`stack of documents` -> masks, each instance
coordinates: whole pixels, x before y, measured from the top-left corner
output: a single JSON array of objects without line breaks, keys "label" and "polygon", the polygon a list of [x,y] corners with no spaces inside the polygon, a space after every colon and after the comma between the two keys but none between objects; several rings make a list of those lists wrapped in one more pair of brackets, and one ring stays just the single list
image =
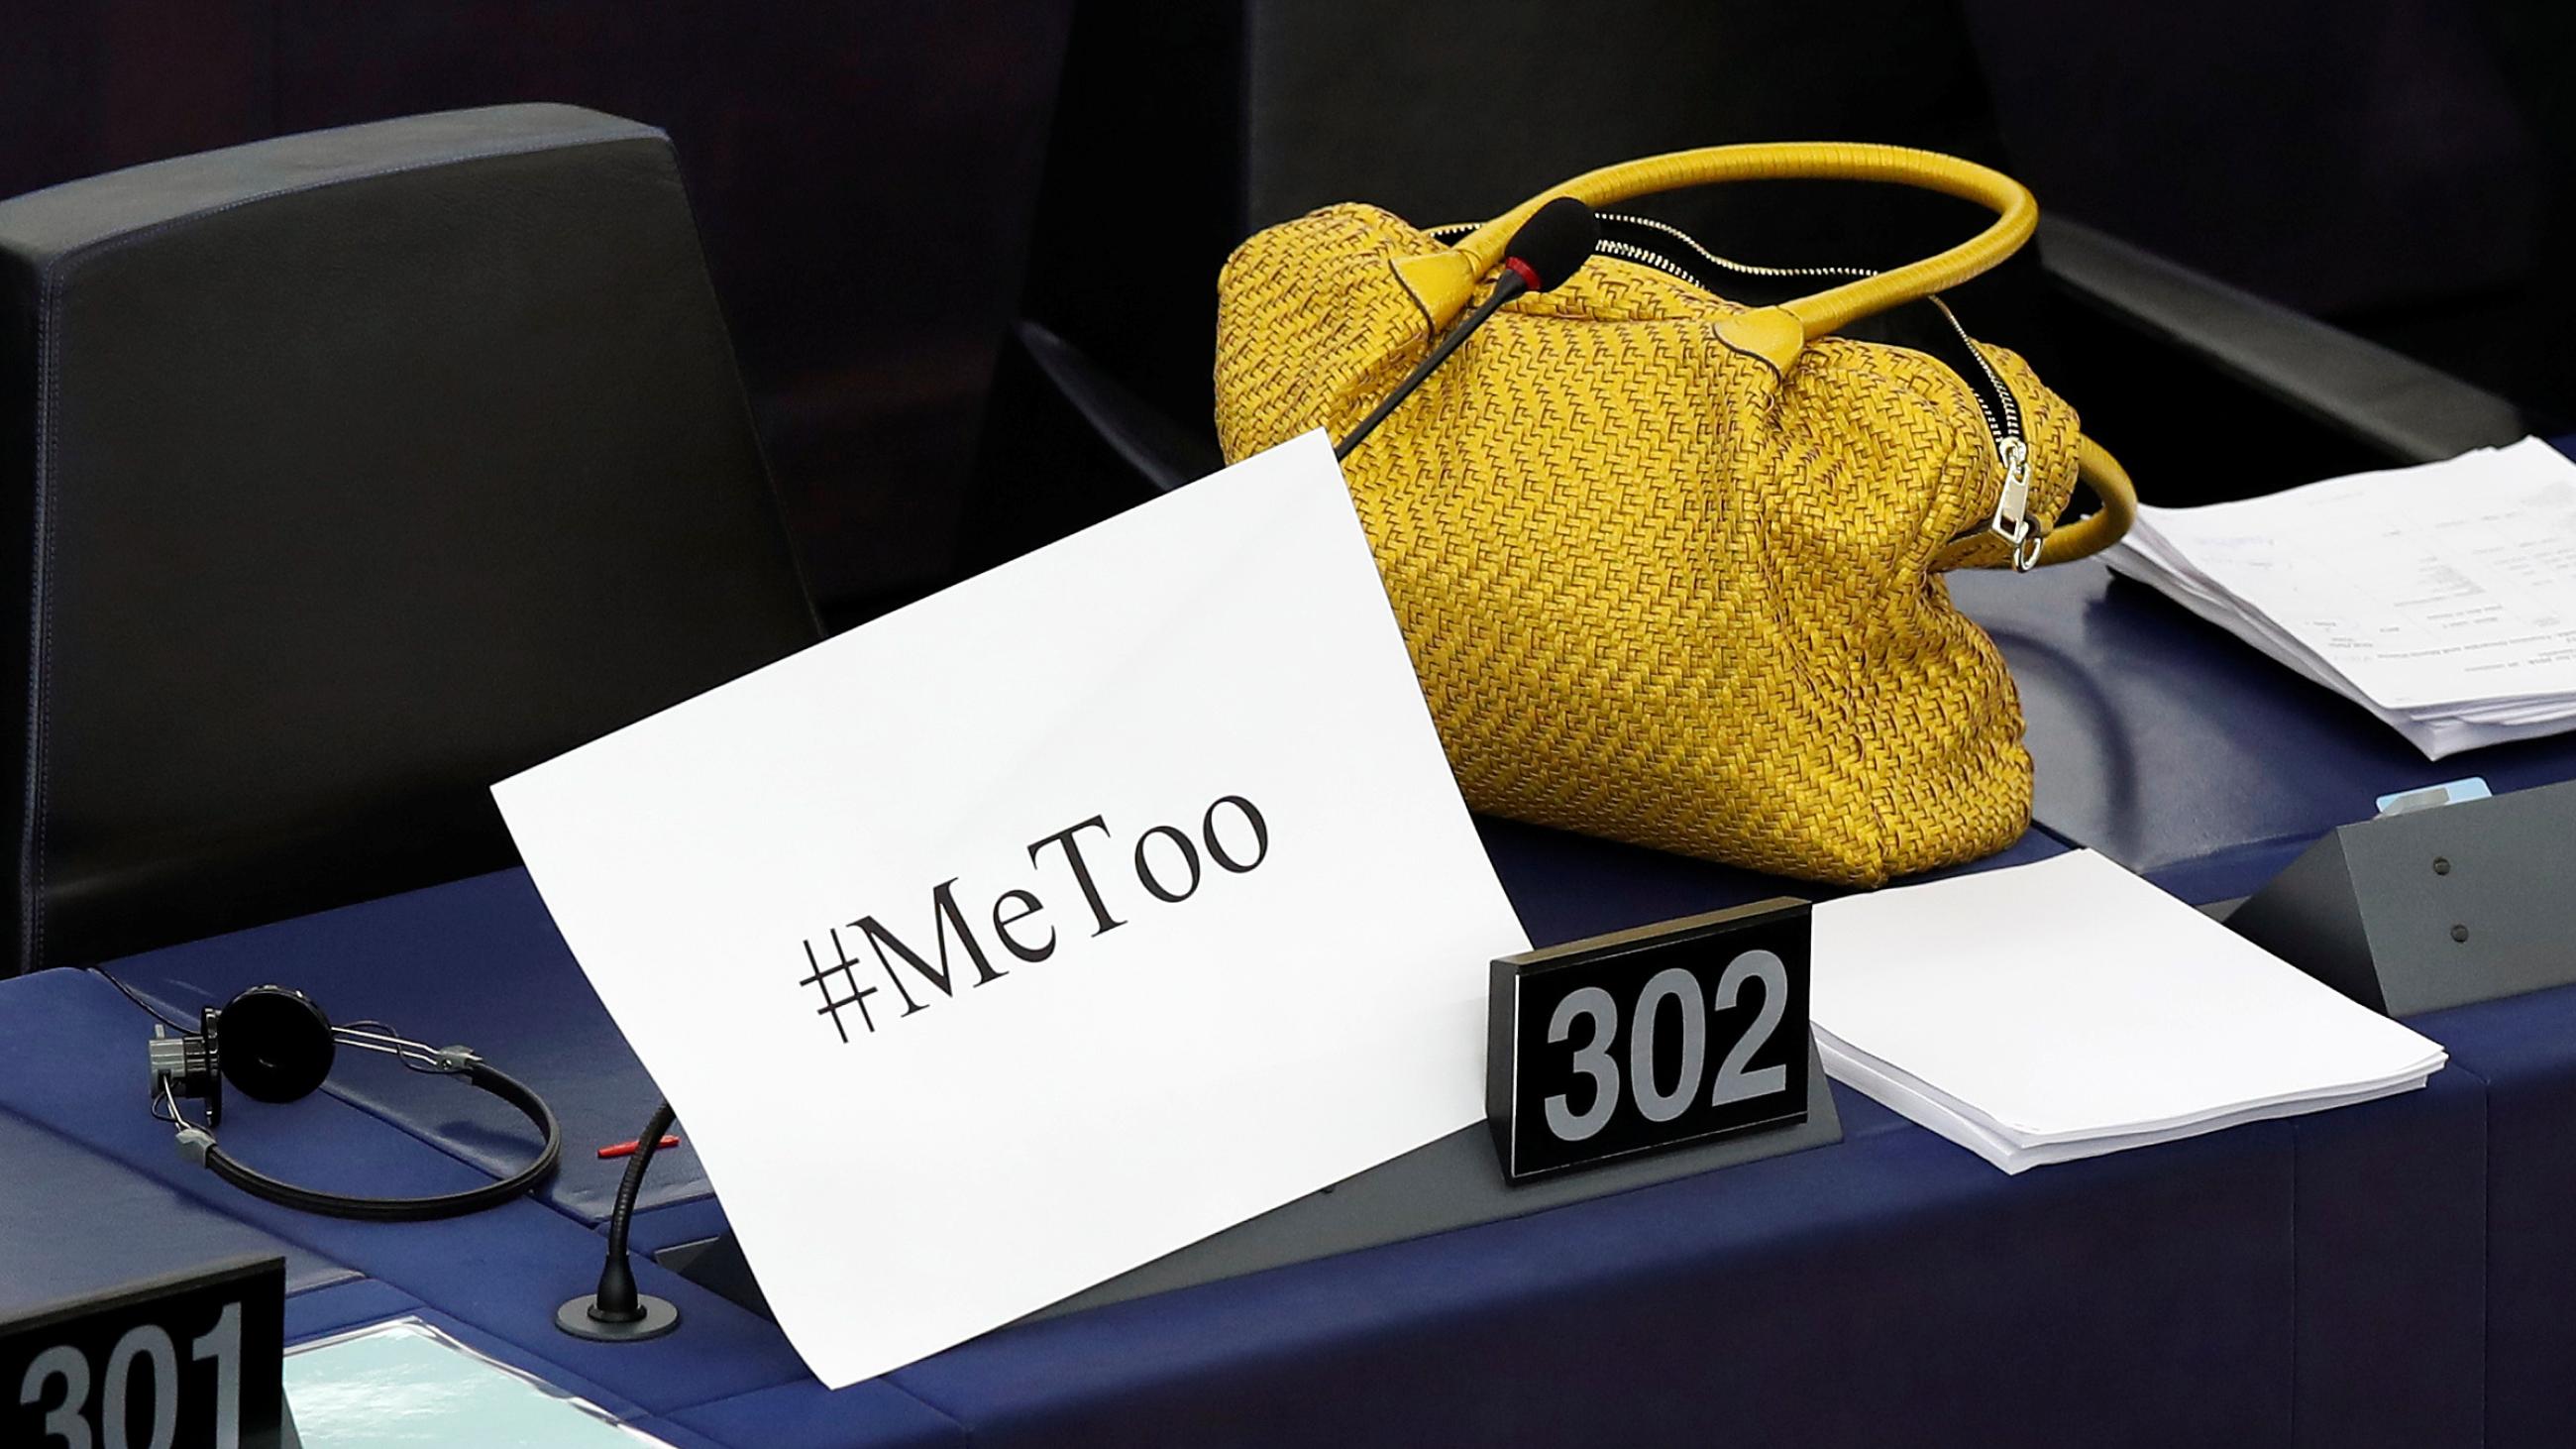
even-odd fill
[{"label": "stack of documents", "polygon": [[2097,854],[2083,850],[2032,864],[1837,900],[1814,909],[1812,1017],[1827,1073],[2009,1172],[2382,1097],[2421,1086],[2446,1060],[2439,1044],[2348,999]]},{"label": "stack of documents", "polygon": [[2256,499],[2185,509],[2142,507],[2130,536],[2105,556],[2113,570],[2153,586],[2291,669],[2363,705],[2434,759],[2477,746],[2565,731],[2576,723],[2576,463],[2535,439],[2478,451],[2441,463],[2334,479]]}]

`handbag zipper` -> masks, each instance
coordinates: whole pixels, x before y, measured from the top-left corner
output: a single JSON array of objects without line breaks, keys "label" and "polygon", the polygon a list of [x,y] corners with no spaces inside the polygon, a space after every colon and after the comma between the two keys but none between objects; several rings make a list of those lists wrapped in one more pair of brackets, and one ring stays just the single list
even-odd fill
[{"label": "handbag zipper", "polygon": [[1684,244],[1714,265],[1740,274],[1773,277],[1838,277],[1856,279],[1877,275],[1873,269],[1842,266],[1823,266],[1784,268],[1739,262],[1716,254],[1682,229],[1653,218],[1621,213],[1599,213],[1600,221],[1637,226],[1656,231]]},{"label": "handbag zipper", "polygon": [[[1987,419],[2005,475],[1988,531],[2006,540],[2012,548],[2012,566],[2016,572],[2027,572],[2036,565],[2044,538],[2028,521],[2029,466],[2028,449],[2017,402],[1945,300],[1936,294],[1926,297],[1948,321],[1987,380],[2002,408],[2004,422],[1998,427],[1994,413],[1988,412]],[[1977,395],[1980,410],[1987,408],[1984,396]]]},{"label": "handbag zipper", "polygon": [[1696,286],[1701,280],[1685,268],[1662,255],[1649,249],[1613,239],[1604,238],[1596,242],[1594,250],[1596,255],[1605,255],[1655,269]]},{"label": "handbag zipper", "polygon": [[[2022,439],[2023,433],[2017,402],[1946,301],[1935,294],[1924,299],[1937,307],[1982,375],[1987,389],[1980,391],[1972,378],[1970,390],[1996,442]],[[1653,218],[1617,213],[1602,213],[1600,220],[1643,227],[1669,236],[1691,248],[1712,265],[1740,274],[1779,278],[1800,277],[1860,279],[1878,275],[1873,269],[1843,266],[1787,268],[1744,263],[1717,255],[1681,229]],[[1654,254],[1632,244],[1606,241],[1595,250],[1633,262]],[[1699,279],[1659,256],[1649,264],[1697,284]]]},{"label": "handbag zipper", "polygon": [[[1926,296],[1946,321],[1979,375],[1972,377],[1956,368],[1988,428],[2004,476],[1995,510],[1985,530],[2008,541],[2013,568],[2021,573],[2035,566],[2043,539],[2028,521],[2029,459],[2023,420],[2015,397],[1942,296]],[[1844,266],[1778,267],[1740,262],[1718,255],[1683,230],[1655,218],[1602,211],[1599,221],[1653,231],[1682,244],[1713,266],[1740,275],[1774,278],[1832,278],[1852,280],[1878,275],[1873,269]],[[1606,236],[1595,243],[1595,253],[1653,269],[1705,289],[1705,280],[1660,251]],[[1455,240],[1475,230],[1476,223],[1454,223],[1430,228],[1426,234],[1438,240]]]}]

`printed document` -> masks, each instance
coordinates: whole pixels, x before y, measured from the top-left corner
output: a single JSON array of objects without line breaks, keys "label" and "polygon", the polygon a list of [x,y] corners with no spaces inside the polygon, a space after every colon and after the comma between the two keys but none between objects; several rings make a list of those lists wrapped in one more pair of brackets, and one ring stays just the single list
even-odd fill
[{"label": "printed document", "polygon": [[2356,701],[2405,734],[2431,759],[2488,743],[2562,731],[2576,721],[2576,464],[2546,444],[2528,439],[2506,448],[2478,450],[2438,464],[2334,479],[2256,499],[2192,508],[2141,508],[2136,529],[2106,556],[2112,569],[2155,587],[2301,674]]}]

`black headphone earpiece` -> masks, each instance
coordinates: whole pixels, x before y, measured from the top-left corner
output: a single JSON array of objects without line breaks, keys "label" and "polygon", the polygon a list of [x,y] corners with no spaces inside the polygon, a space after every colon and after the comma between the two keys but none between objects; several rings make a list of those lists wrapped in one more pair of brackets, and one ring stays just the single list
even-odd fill
[{"label": "black headphone earpiece", "polygon": [[303,993],[275,985],[262,985],[238,993],[220,1013],[221,1044],[215,1062],[225,1081],[244,1095],[261,1102],[280,1104],[297,1101],[322,1086],[336,1058],[337,1040],[330,1022],[320,1007]]},{"label": "black headphone earpiece", "polygon": [[257,1101],[280,1104],[298,1100],[320,1087],[336,1058],[338,1039],[323,1010],[302,992],[265,984],[240,992],[225,1007],[202,1009],[199,1030],[173,1037],[157,1032],[148,1054],[156,1085],[166,1079],[175,1098],[207,1101],[209,1129],[222,1125],[224,1083]]},{"label": "black headphone earpiece", "polygon": [[[544,1181],[556,1169],[561,1148],[559,1123],[541,1097],[464,1047],[435,1048],[365,1024],[335,1027],[311,997],[280,985],[247,988],[222,1007],[201,1009],[199,1030],[171,1036],[160,1026],[147,1046],[157,1113],[165,1103],[182,1151],[251,1195],[300,1210],[354,1219],[412,1221],[462,1215],[514,1199]],[[212,1134],[222,1123],[224,1083],[255,1101],[277,1104],[297,1102],[324,1085],[342,1044],[397,1057],[413,1070],[457,1076],[513,1105],[539,1129],[545,1141],[535,1162],[508,1178],[466,1191],[420,1198],[369,1198],[304,1189],[260,1174],[225,1155]],[[185,1099],[208,1103],[204,1128],[189,1123],[178,1104]]]}]

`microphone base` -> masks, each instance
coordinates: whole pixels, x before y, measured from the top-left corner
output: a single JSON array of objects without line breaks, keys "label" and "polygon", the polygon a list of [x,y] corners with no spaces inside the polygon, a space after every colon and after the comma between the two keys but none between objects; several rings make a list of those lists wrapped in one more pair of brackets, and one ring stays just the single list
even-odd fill
[{"label": "microphone base", "polygon": [[567,1334],[590,1341],[615,1343],[644,1341],[668,1335],[679,1326],[680,1316],[676,1305],[668,1300],[650,1295],[640,1295],[637,1301],[644,1316],[631,1322],[610,1322],[592,1318],[590,1310],[597,1300],[595,1295],[582,1295],[567,1302],[559,1308],[555,1321],[558,1328]]}]

